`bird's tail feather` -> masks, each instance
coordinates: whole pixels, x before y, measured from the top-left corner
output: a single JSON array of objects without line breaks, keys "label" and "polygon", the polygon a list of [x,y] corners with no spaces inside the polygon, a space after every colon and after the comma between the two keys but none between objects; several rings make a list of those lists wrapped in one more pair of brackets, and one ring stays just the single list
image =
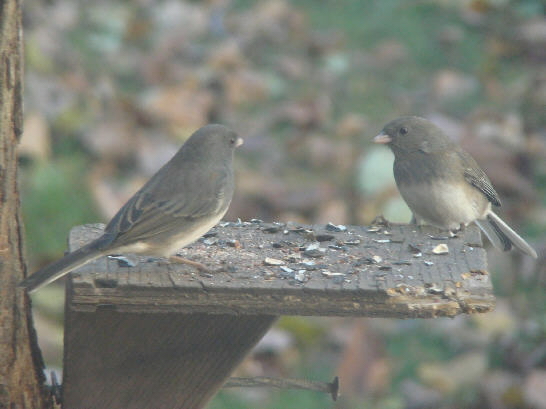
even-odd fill
[{"label": "bird's tail feather", "polygon": [[97,242],[94,241],[68,254],[59,260],[51,264],[36,272],[19,283],[19,286],[27,288],[28,292],[31,293],[63,276],[89,262],[101,256],[103,253],[97,249]]},{"label": "bird's tail feather", "polygon": [[484,219],[480,220],[479,219],[475,222],[485,234],[494,247],[503,251],[509,251],[512,247],[512,243],[506,235],[502,231],[497,224],[493,223],[488,219]]},{"label": "bird's tail feather", "polygon": [[491,211],[487,215],[487,219],[476,220],[476,223],[485,234],[494,246],[504,251],[508,251],[514,246],[524,253],[534,258],[537,258],[537,252],[521,237],[512,229],[497,215]]}]

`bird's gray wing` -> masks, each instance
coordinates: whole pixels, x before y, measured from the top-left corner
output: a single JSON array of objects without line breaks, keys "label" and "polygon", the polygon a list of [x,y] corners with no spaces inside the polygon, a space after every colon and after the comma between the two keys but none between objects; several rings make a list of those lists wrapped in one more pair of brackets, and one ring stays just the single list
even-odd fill
[{"label": "bird's gray wing", "polygon": [[483,193],[492,204],[496,206],[501,206],[500,198],[491,183],[489,179],[485,173],[471,156],[467,152],[460,150],[458,154],[463,164],[465,180]]},{"label": "bird's gray wing", "polygon": [[[186,185],[180,184],[177,189],[166,189],[161,186],[162,179],[151,180],[122,207],[106,227],[105,234],[110,236],[109,247],[115,247],[155,238],[153,237],[171,230],[180,230],[184,228],[184,223],[192,223],[201,218],[211,216],[216,214],[226,207],[226,189],[228,173],[220,171],[214,171],[209,174],[205,183],[193,182],[199,185],[199,189],[190,189],[195,192],[192,194]],[[191,178],[184,178],[189,183]]]}]

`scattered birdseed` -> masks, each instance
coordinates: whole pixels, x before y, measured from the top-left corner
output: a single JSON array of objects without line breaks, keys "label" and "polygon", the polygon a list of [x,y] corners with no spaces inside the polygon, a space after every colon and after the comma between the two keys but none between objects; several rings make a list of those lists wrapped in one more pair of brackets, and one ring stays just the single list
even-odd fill
[{"label": "scattered birdseed", "polygon": [[324,270],[320,273],[326,277],[328,278],[341,277],[345,277],[345,275],[344,273],[336,272],[331,272],[328,270]]},{"label": "scattered birdseed", "polygon": [[393,261],[392,264],[395,265],[411,265],[412,263],[411,261],[407,260],[402,260],[398,261]]},{"label": "scattered birdseed", "polygon": [[334,239],[335,237],[334,235],[328,234],[319,234],[317,235],[316,236],[316,240],[319,242],[330,241]]},{"label": "scattered birdseed", "polygon": [[280,231],[282,227],[274,224],[268,224],[262,228],[262,232],[263,231],[267,233],[276,233]]},{"label": "scattered birdseed", "polygon": [[295,274],[293,269],[287,269],[291,271],[289,271],[281,270],[279,276],[284,279],[293,279]]},{"label": "scattered birdseed", "polygon": [[412,253],[413,257],[417,258],[422,256],[422,251],[417,247],[411,244],[408,244],[408,248],[411,253]]},{"label": "scattered birdseed", "polygon": [[239,240],[233,239],[231,240],[229,240],[225,243],[230,247],[232,247],[238,249],[242,248],[242,246]]},{"label": "scattered birdseed", "polygon": [[432,240],[447,240],[453,237],[454,236],[442,235],[434,235],[428,234],[428,237]]},{"label": "scattered birdseed", "polygon": [[306,231],[306,229],[304,229],[304,228],[300,226],[296,226],[296,227],[289,229],[289,232],[296,233],[302,233]]},{"label": "scattered birdseed", "polygon": [[298,270],[296,274],[294,275],[294,279],[299,282],[303,282],[302,283],[308,280],[308,279],[306,275],[306,271],[304,270]]},{"label": "scattered birdseed", "polygon": [[431,284],[426,284],[425,287],[427,287],[427,291],[430,293],[435,294],[442,294],[444,291],[442,287],[439,284],[435,283],[429,283]]},{"label": "scattered birdseed", "polygon": [[371,257],[363,257],[358,259],[354,265],[357,267],[364,265],[376,264],[381,262],[382,258],[377,255],[375,255]]},{"label": "scattered birdseed", "polygon": [[344,225],[336,225],[330,222],[326,225],[326,230],[330,231],[339,232],[343,232],[347,230],[347,227]]},{"label": "scattered birdseed", "polygon": [[343,244],[347,245],[351,245],[356,246],[354,245],[358,245],[362,242],[358,239],[354,239],[356,240],[351,240],[343,242]]},{"label": "scattered birdseed", "polygon": [[325,256],[324,251],[320,251],[326,249],[314,249],[312,250],[305,250],[303,254],[308,257],[315,258],[319,258]]},{"label": "scattered birdseed", "polygon": [[289,262],[293,263],[300,262],[302,257],[301,254],[297,253],[294,253],[290,255],[288,259],[289,261]]},{"label": "scattered birdseed", "polygon": [[203,240],[203,243],[208,246],[216,244],[218,241],[219,240],[213,237],[211,237]]},{"label": "scattered birdseed", "polygon": [[325,248],[321,248],[319,242],[313,242],[306,247],[303,253],[304,256],[314,258],[323,257],[326,250]]},{"label": "scattered birdseed", "polygon": [[282,260],[277,259],[273,258],[267,257],[264,259],[264,263],[265,265],[274,266],[278,266],[283,265],[286,263]]},{"label": "scattered birdseed", "polygon": [[433,253],[438,255],[443,254],[448,254],[449,252],[449,250],[447,244],[443,243],[438,245],[432,250]]}]

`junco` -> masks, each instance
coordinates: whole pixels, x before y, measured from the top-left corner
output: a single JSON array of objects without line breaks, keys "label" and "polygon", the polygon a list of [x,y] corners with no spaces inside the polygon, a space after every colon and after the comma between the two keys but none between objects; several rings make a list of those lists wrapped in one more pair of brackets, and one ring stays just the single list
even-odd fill
[{"label": "junco", "polygon": [[473,222],[477,224],[496,248],[507,251],[514,247],[536,259],[537,254],[534,249],[491,210],[491,205],[500,206],[500,200],[488,177],[471,156],[454,143],[436,126],[424,118],[410,116],[396,119],[386,124],[381,133],[374,138],[375,143],[387,144],[395,154],[394,175],[399,191],[413,213],[415,222],[419,224],[429,224],[445,230],[456,230]]},{"label": "junco", "polygon": [[[35,273],[21,282],[19,286],[26,287],[30,293],[61,277],[71,271],[101,256],[110,254],[133,253],[167,257],[171,256],[179,249],[195,241],[221,220],[229,206],[234,192],[233,159],[234,149],[244,142],[236,133],[225,126],[212,124],[205,126],[195,132],[180,149],[118,212],[107,225],[102,236],[88,244]],[[200,265],[181,258],[176,258],[177,261]]]}]

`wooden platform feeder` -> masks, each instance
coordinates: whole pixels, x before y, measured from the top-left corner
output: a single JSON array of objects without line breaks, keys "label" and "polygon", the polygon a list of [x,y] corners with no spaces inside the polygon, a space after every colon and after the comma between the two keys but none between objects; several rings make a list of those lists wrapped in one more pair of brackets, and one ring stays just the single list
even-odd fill
[{"label": "wooden platform feeder", "polygon": [[[232,371],[281,315],[429,318],[491,311],[495,303],[479,231],[472,227],[453,238],[435,230],[405,225],[394,225],[381,220],[370,227],[355,226],[274,224],[257,221],[219,224],[198,242],[180,252],[182,256],[202,263],[210,267],[210,274],[199,273],[192,267],[144,257],[103,257],[73,273],[67,285],[66,296],[63,402],[63,409],[120,409],[161,408],[198,409],[203,407],[224,383]],[[69,246],[72,251],[102,233],[102,225],[74,227],[70,235]]]}]

